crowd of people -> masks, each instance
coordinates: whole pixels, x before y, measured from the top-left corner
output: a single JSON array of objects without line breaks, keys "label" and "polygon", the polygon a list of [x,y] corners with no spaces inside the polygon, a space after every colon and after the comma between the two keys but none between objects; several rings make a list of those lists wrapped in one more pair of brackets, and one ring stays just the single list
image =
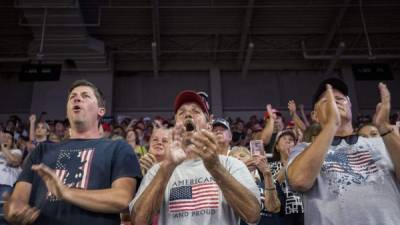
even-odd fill
[{"label": "crowd of people", "polygon": [[[265,113],[261,116],[252,115],[248,121],[237,118],[218,118],[213,115],[205,93],[188,90],[180,92],[174,101],[174,115],[170,118],[157,117],[127,118],[120,120],[104,120],[105,104],[100,91],[92,83],[82,80],[76,81],[69,91],[67,102],[67,120],[48,120],[45,113],[31,115],[28,122],[12,115],[5,123],[0,123],[0,194],[2,207],[0,225],[11,223],[34,224],[120,224],[120,220],[125,224],[287,224],[400,224],[400,113],[390,114],[390,92],[382,82],[378,87],[381,98],[374,116],[358,115],[353,119],[347,85],[339,79],[333,78],[321,83],[313,97],[313,111],[307,115],[302,105],[291,99],[288,103],[289,117],[285,118],[281,112],[268,103],[265,107]],[[257,143],[261,143],[261,152],[257,147]]]}]

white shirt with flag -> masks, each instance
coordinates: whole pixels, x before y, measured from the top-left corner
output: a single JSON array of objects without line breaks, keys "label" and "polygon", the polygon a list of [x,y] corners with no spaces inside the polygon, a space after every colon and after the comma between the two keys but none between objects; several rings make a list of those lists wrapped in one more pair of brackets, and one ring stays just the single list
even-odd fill
[{"label": "white shirt with flag", "polygon": [[[239,224],[239,218],[228,204],[221,191],[214,179],[206,169],[201,159],[190,160],[185,161],[176,168],[171,176],[166,188],[164,198],[160,210],[158,225],[174,225],[181,224],[190,225],[194,224],[199,225],[215,225],[230,225]],[[246,166],[240,161],[232,157],[219,156],[220,162],[228,171],[232,176],[253,193],[259,201],[260,194],[253,178]],[[139,197],[144,191],[156,174],[159,168],[159,163],[150,169],[143,179],[137,194],[133,201],[130,204],[130,211]]]},{"label": "white shirt with flag", "polygon": [[[339,144],[330,146],[327,152],[319,174],[316,179],[311,189],[303,193],[303,197],[305,224],[310,225],[342,225],[346,224],[357,225],[367,225],[400,224],[400,182],[395,178],[394,166],[383,142],[381,138],[368,138],[358,137],[357,142],[353,144],[345,142],[347,140],[341,140]],[[309,144],[303,143],[299,143],[291,153],[289,159],[289,166],[301,152],[306,151]]]}]

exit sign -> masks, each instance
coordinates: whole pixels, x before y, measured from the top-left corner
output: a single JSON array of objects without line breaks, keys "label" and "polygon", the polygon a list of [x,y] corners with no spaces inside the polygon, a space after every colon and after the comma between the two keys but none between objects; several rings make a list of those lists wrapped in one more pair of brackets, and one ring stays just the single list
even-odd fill
[{"label": "exit sign", "polygon": [[22,69],[19,77],[21,82],[22,81],[58,81],[61,71],[62,65],[60,64],[24,64],[26,65],[22,65]]},{"label": "exit sign", "polygon": [[353,64],[352,67],[353,73],[355,77],[356,80],[394,80],[393,75],[389,64]]}]

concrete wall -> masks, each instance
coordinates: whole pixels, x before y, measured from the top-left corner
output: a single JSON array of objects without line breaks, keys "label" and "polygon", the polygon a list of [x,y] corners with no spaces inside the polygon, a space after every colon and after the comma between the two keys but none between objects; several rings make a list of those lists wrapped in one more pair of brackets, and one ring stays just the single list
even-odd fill
[{"label": "concrete wall", "polygon": [[[287,102],[291,99],[295,99],[297,103],[303,103],[307,111],[311,110],[311,97],[318,83],[325,78],[322,71],[288,70],[264,71],[250,71],[244,80],[240,72],[230,71],[222,71],[217,68],[211,68],[207,70],[182,72],[181,71],[161,72],[157,79],[150,72],[119,72],[116,76],[111,73],[63,73],[57,82],[20,83],[16,76],[6,78],[0,76],[0,93],[3,98],[0,109],[0,121],[4,121],[10,114],[17,114],[25,118],[32,112],[39,114],[42,110],[48,113],[47,118],[56,118],[60,119],[65,117],[65,107],[68,88],[74,80],[84,78],[94,82],[104,93],[106,98],[108,111],[107,115],[140,117],[160,115],[166,117],[173,116],[172,107],[176,94],[180,91],[186,89],[200,90],[209,93],[213,110],[217,116],[246,118],[253,114],[261,117],[267,103],[271,103],[275,107],[287,113]],[[363,112],[372,113],[379,99],[379,93],[377,87],[378,81],[355,81],[350,68],[345,66],[333,76],[342,77],[349,85],[351,89],[350,96],[356,114],[358,108]],[[400,74],[395,74],[395,79],[391,81],[386,81],[392,93],[392,112],[400,109]]]},{"label": "concrete wall", "polygon": [[0,93],[3,98],[0,109],[0,121],[4,121],[12,114],[16,114],[23,119],[27,119],[31,113],[39,114],[42,112],[47,112],[46,119],[62,119],[66,117],[66,104],[68,89],[73,82],[78,79],[87,79],[93,83],[101,89],[105,97],[108,111],[106,115],[111,115],[112,111],[113,93],[113,75],[111,72],[93,73],[63,72],[60,76],[60,81],[38,82],[18,82],[18,75],[6,80],[1,78],[0,89]]}]

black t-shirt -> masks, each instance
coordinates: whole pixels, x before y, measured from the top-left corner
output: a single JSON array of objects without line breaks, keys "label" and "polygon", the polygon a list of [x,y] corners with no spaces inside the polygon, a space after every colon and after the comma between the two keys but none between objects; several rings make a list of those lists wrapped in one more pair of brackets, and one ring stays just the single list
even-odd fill
[{"label": "black t-shirt", "polygon": [[140,183],[141,175],[139,163],[131,147],[125,142],[121,140],[115,141],[104,139],[72,139],[56,144],[41,144],[34,150],[28,159],[17,182],[22,181],[33,184],[30,197],[30,205],[40,209],[40,215],[34,224],[41,225],[74,225],[78,224],[99,225],[120,225],[120,218],[118,213],[112,214],[92,212],[58,199],[48,193],[46,186],[42,180],[35,172],[31,170],[31,165],[43,163],[55,171],[57,175],[67,186],[82,189],[94,190],[111,188],[112,182],[121,177],[129,177],[136,178],[138,184]]}]

